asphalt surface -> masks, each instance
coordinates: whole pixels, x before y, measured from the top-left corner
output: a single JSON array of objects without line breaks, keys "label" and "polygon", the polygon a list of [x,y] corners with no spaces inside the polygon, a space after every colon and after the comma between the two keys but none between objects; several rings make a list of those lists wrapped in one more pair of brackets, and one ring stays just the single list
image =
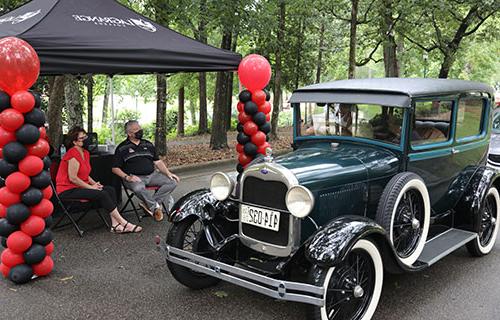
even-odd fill
[{"label": "asphalt surface", "polygon": [[[141,224],[145,228],[141,234],[114,235],[104,229],[96,218],[90,217],[82,225],[91,229],[80,239],[72,228],[55,232],[55,271],[48,277],[40,279],[19,287],[4,279],[0,280],[0,319],[185,319],[284,319],[297,320],[306,318],[306,306],[296,303],[280,302],[242,288],[225,283],[206,290],[194,291],[185,288],[173,279],[167,268],[163,256],[156,250],[153,240],[155,235],[165,236],[168,226],[167,222],[157,223],[146,217]],[[422,273],[399,275],[385,275],[383,292],[374,320],[451,319],[456,320],[467,319],[500,320],[500,242],[489,256],[481,258],[471,258],[463,247]],[[191,190],[208,185],[209,173],[199,170],[183,174],[181,183],[173,194],[176,199]],[[220,168],[227,171],[232,169],[233,165]],[[135,223],[135,217],[129,214],[128,219]]]}]

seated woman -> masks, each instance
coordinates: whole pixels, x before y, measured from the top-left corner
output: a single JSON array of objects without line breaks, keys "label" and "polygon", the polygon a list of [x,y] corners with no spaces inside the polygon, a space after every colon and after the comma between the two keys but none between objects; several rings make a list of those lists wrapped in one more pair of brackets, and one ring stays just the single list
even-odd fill
[{"label": "seated woman", "polygon": [[61,200],[68,199],[82,199],[99,202],[100,206],[110,213],[112,227],[111,232],[116,233],[137,233],[141,231],[141,227],[130,223],[121,216],[117,209],[116,200],[116,195],[113,188],[108,186],[103,186],[98,182],[94,181],[89,175],[91,171],[90,158],[89,152],[85,149],[87,136],[85,130],[80,127],[75,127],[68,132],[66,145],[67,149],[66,154],[62,157],[56,179],[56,190]]}]

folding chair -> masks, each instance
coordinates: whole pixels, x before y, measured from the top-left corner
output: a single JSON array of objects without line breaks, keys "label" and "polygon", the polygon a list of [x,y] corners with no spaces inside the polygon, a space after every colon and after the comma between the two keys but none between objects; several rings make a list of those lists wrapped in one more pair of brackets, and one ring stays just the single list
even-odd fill
[{"label": "folding chair", "polygon": [[[134,193],[126,187],[122,179],[121,181],[122,185],[126,195],[127,199],[125,203],[120,211],[123,215],[123,213],[134,212],[139,222],[141,222],[143,217],[147,217],[151,215],[145,212],[142,216],[139,213],[138,209],[134,203],[133,198],[136,197]],[[146,186],[146,190],[153,191],[155,195],[158,190],[159,190],[161,186]],[[162,206],[165,213],[169,212],[162,201]],[[125,210],[130,202],[132,209]]]}]

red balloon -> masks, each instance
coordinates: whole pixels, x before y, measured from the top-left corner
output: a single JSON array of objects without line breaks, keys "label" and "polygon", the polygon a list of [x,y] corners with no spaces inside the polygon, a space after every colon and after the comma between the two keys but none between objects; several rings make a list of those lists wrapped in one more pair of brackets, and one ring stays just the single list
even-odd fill
[{"label": "red balloon", "polygon": [[24,124],[24,117],[22,113],[15,109],[11,108],[9,108],[0,113],[0,126],[9,131],[15,131],[19,128]]},{"label": "red balloon", "polygon": [[236,143],[236,150],[238,153],[242,153],[244,152],[243,145],[239,143]]},{"label": "red balloon", "polygon": [[14,204],[21,202],[21,199],[20,194],[11,192],[7,187],[3,187],[1,188],[0,189],[0,203],[7,207],[8,207]]},{"label": "red balloon", "polygon": [[259,105],[264,104],[262,103],[266,102],[266,93],[262,90],[258,90],[252,93],[252,101]]},{"label": "red balloon", "polygon": [[7,207],[2,204],[0,204],[0,218],[5,218],[6,216],[7,211]]},{"label": "red balloon", "polygon": [[53,270],[54,264],[54,263],[52,259],[48,254],[41,262],[32,266],[34,274],[38,276],[45,276],[49,274]]},{"label": "red balloon", "polygon": [[31,214],[45,219],[52,214],[54,208],[52,202],[45,198],[41,200],[41,202],[31,208]]},{"label": "red balloon", "polygon": [[39,76],[40,66],[40,61],[34,49],[25,41],[14,37],[7,37],[0,40],[0,52],[3,52],[0,56],[0,74],[2,75],[0,78],[0,88],[7,92],[11,96],[16,92],[20,90],[27,90],[33,85]]},{"label": "red balloon", "polygon": [[252,120],[252,117],[250,116],[244,112],[240,112],[238,116],[238,119],[240,123],[244,124],[248,121]]},{"label": "red balloon", "polygon": [[271,106],[269,102],[267,101],[266,101],[263,103],[258,105],[258,111],[261,112],[265,113],[266,115],[270,113],[271,109]]},{"label": "red balloon", "polygon": [[53,253],[54,249],[54,244],[55,243],[51,242],[49,244],[45,246],[46,254],[47,255],[51,255]]},{"label": "red balloon", "polygon": [[266,120],[267,122],[271,121],[271,117],[270,114],[266,114]]},{"label": "red balloon", "polygon": [[22,253],[28,249],[32,244],[32,238],[23,232],[21,231],[16,231],[9,235],[7,239],[7,245],[13,252],[18,253]]},{"label": "red balloon", "polygon": [[239,65],[238,70],[238,74],[240,81],[249,91],[254,92],[262,89],[269,83],[271,76],[271,67],[268,61],[263,57],[256,54],[252,54],[242,59]]},{"label": "red balloon", "polygon": [[27,147],[29,155],[33,155],[42,158],[48,155],[50,147],[49,146],[48,142],[44,139],[39,139],[36,143]]},{"label": "red balloon", "polygon": [[21,193],[28,189],[31,183],[31,181],[29,177],[23,173],[21,172],[14,172],[7,177],[5,182],[6,186],[11,192],[16,193]]},{"label": "red balloon", "polygon": [[244,104],[242,102],[238,102],[237,104],[237,108],[238,112],[243,112],[244,110]]},{"label": "red balloon", "polygon": [[22,254],[13,252],[11,249],[7,248],[2,252],[1,256],[1,260],[2,264],[10,268],[11,268],[17,265],[25,263],[24,262],[24,258]]},{"label": "red balloon", "polygon": [[10,272],[10,268],[4,265],[5,264],[0,264],[0,271],[5,278],[8,278]]},{"label": "red balloon", "polygon": [[258,147],[259,147],[266,142],[266,136],[262,131],[258,131],[257,133],[251,136],[251,141]]},{"label": "red balloon", "polygon": [[32,155],[27,155],[24,159],[20,161],[18,167],[19,167],[19,171],[28,176],[35,176],[39,174],[43,169],[44,165],[43,160],[36,156]]},{"label": "red balloon", "polygon": [[11,98],[11,104],[13,108],[23,113],[31,112],[35,105],[35,101],[34,97],[30,92],[26,91],[17,91]]},{"label": "red balloon", "polygon": [[15,132],[12,132],[5,129],[1,126],[0,127],[0,147],[2,147],[11,142],[17,141],[16,140]]},{"label": "red balloon", "polygon": [[45,228],[45,220],[38,216],[32,215],[20,225],[20,229],[29,236],[34,237],[38,236]]},{"label": "red balloon", "polygon": [[259,129],[259,128],[253,121],[249,121],[245,123],[243,129],[245,134],[249,136],[251,136],[255,134]]},{"label": "red balloon", "polygon": [[257,152],[261,154],[266,155],[266,149],[269,148],[270,148],[270,144],[267,142],[265,142],[265,143],[258,147],[258,148]]},{"label": "red balloon", "polygon": [[240,153],[238,159],[240,164],[244,166],[253,160],[252,159],[252,158],[247,156],[245,153]]},{"label": "red balloon", "polygon": [[45,141],[47,136],[46,132],[46,128],[44,127],[40,127],[39,130],[40,134],[40,138],[43,139],[45,139]]},{"label": "red balloon", "polygon": [[43,196],[45,199],[49,199],[49,201],[52,197],[53,193],[52,187],[50,186],[46,187],[46,188],[42,190]]},{"label": "red balloon", "polygon": [[3,148],[0,148],[0,158],[3,158]]}]

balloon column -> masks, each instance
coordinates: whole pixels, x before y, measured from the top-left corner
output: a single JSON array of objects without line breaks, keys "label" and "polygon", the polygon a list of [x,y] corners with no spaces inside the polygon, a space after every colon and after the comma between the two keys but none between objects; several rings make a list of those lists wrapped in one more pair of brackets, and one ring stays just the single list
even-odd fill
[{"label": "balloon column", "polygon": [[23,40],[12,37],[0,39],[0,89],[4,90],[0,94],[0,235],[1,245],[5,248],[0,255],[0,271],[5,277],[18,284],[26,283],[36,276],[46,276],[53,270],[53,261],[50,255],[54,249],[52,232],[48,228],[51,223],[53,206],[50,200],[52,193],[49,171],[50,159],[48,158],[49,148],[44,127],[45,119],[44,113],[40,109],[40,96],[28,91],[38,78],[40,67],[39,59],[33,48]]},{"label": "balloon column", "polygon": [[240,174],[248,164],[259,154],[266,155],[266,148],[270,147],[267,134],[271,131],[270,120],[270,116],[271,106],[269,102],[270,98],[269,93],[263,89],[268,84],[271,77],[271,67],[268,61],[264,57],[255,54],[251,54],[243,59],[240,64],[238,70],[238,74],[241,84],[247,88],[239,93],[239,101],[237,108],[239,112],[237,129],[238,131],[236,149],[239,155],[238,160],[237,170]]}]

